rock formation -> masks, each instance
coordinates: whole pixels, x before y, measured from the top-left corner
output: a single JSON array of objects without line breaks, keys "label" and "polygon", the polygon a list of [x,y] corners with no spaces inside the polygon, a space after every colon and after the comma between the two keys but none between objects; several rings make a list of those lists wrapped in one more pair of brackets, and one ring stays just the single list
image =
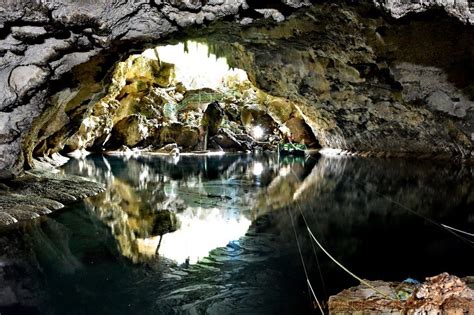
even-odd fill
[{"label": "rock formation", "polygon": [[[230,60],[231,64],[246,69],[256,86],[272,95],[279,96],[301,103],[299,110],[321,145],[357,151],[366,151],[396,155],[440,155],[470,158],[472,149],[472,78],[468,75],[472,62],[472,27],[460,23],[473,23],[470,1],[378,1],[355,4],[342,2],[311,4],[307,1],[287,0],[271,4],[236,0],[208,1],[137,1],[124,3],[115,1],[3,1],[0,9],[0,161],[1,177],[20,173],[25,164],[31,167],[34,150],[46,136],[52,144],[56,137],[71,136],[81,125],[84,115],[101,96],[104,81],[110,80],[107,74],[114,64],[132,51],[161,43],[171,34],[177,32],[184,36],[205,39]],[[411,15],[399,23],[377,11],[377,6],[398,18],[410,13],[440,7],[455,18],[440,15],[447,35],[429,33],[441,25],[429,12],[423,20]],[[452,55],[457,71],[452,72],[444,57]],[[233,21],[209,25],[223,17]],[[432,42],[441,46],[426,52]],[[297,16],[289,17],[294,10],[299,10]],[[69,108],[61,109],[64,103],[69,103]]]},{"label": "rock formation", "polygon": [[430,9],[437,8],[442,8],[451,15],[466,23],[473,24],[474,22],[474,3],[469,0],[463,0],[459,1],[453,0],[417,0],[413,1],[393,0],[374,0],[375,3],[389,12],[393,17],[399,18],[411,13],[423,12]]},{"label": "rock formation", "polygon": [[[115,1],[54,1],[40,2],[32,0],[23,2],[11,1],[2,1],[0,8],[0,27],[1,31],[0,52],[2,66],[0,72],[0,143],[0,168],[4,177],[22,170],[25,154],[24,147],[32,145],[25,135],[37,128],[33,122],[41,113],[52,111],[49,96],[61,85],[74,88],[74,82],[68,82],[71,78],[68,74],[77,66],[102,54],[117,60],[124,51],[153,42],[157,43],[162,38],[185,27],[196,24],[201,25],[228,15],[236,15],[241,11],[249,10],[249,6],[243,1],[230,0],[205,2],[197,1],[136,1],[123,3]],[[77,97],[78,89],[66,90],[64,97]],[[292,1],[287,5],[295,7],[300,6],[300,1]],[[97,90],[91,90],[88,96],[92,97]],[[79,105],[85,105],[87,97],[81,96],[84,103]],[[101,75],[93,72],[88,75]]]},{"label": "rock formation", "polygon": [[104,190],[103,186],[94,182],[88,181],[83,178],[71,176],[60,176],[56,174],[34,172],[16,179],[6,181],[0,185],[0,228],[18,222],[38,218],[42,215],[49,214],[59,209],[63,208],[65,204],[71,203],[94,195]]},{"label": "rock formation", "polygon": [[379,281],[370,281],[370,285],[380,292],[376,292],[364,284],[343,291],[336,295],[331,297],[329,301],[330,314],[355,314],[361,312],[420,314],[427,313],[440,314],[469,314],[474,312],[474,290],[469,287],[466,283],[469,278],[463,280],[455,276],[444,273],[436,276],[427,278],[423,284],[414,284],[410,282],[394,283]]}]

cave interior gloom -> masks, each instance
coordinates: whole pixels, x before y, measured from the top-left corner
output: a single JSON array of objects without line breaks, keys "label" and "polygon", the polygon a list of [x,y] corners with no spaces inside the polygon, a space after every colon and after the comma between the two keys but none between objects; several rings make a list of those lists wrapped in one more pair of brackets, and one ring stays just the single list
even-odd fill
[{"label": "cave interior gloom", "polygon": [[136,1],[90,0],[0,1],[0,314],[364,314],[381,313],[414,314],[474,314],[474,270],[471,258],[474,242],[474,3],[468,0],[313,1],[309,0],[150,0]]}]

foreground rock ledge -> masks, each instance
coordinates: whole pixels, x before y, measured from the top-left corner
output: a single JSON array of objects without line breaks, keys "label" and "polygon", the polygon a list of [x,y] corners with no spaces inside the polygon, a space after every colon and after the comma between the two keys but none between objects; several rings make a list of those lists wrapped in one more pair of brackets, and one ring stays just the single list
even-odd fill
[{"label": "foreground rock ledge", "polygon": [[427,278],[425,282],[421,284],[417,284],[412,281],[398,282],[366,281],[380,292],[376,292],[364,284],[345,290],[334,296],[331,296],[329,300],[329,308],[330,314],[421,314],[474,314],[474,291],[472,288],[474,284],[474,277],[467,277],[463,279],[445,273],[433,277]]},{"label": "foreground rock ledge", "polygon": [[77,176],[68,176],[44,172],[33,172],[19,178],[10,181],[0,182],[0,228],[11,224],[36,218],[51,213],[56,210],[63,208],[65,204],[71,203],[97,194],[104,191],[104,186]]}]

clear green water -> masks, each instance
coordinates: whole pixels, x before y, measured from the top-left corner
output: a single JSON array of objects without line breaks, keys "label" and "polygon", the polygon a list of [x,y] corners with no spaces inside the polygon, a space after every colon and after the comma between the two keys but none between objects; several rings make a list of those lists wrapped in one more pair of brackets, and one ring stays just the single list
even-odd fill
[{"label": "clear green water", "polygon": [[311,282],[321,300],[357,283],[341,270],[310,242],[301,213],[305,216],[312,231],[333,255],[362,278],[399,281],[411,276],[418,279],[446,271],[462,276],[474,274],[472,262],[473,239],[459,237],[436,224],[441,223],[468,231],[474,231],[474,181],[472,168],[404,160],[368,160],[319,157],[280,160],[276,155],[227,155],[210,157],[140,157],[134,158],[90,156],[83,160],[72,160],[62,169],[65,173],[81,175],[105,183],[108,189],[104,194],[73,205],[49,217],[2,232],[0,240],[0,310],[1,314],[307,314],[316,313],[311,304],[290,218],[292,214]]}]

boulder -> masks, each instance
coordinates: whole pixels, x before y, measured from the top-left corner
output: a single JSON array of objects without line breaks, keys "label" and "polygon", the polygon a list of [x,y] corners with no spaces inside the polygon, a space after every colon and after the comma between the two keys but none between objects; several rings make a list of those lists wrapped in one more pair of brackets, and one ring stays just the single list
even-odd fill
[{"label": "boulder", "polygon": [[466,110],[470,107],[460,106],[454,102],[453,102],[452,98],[442,91],[438,90],[430,94],[426,99],[429,108],[435,111],[438,111],[446,113],[450,115],[455,116],[462,118],[462,117],[466,116]]},{"label": "boulder", "polygon": [[230,131],[225,129],[220,129],[218,133],[210,139],[210,147],[212,143],[213,143],[217,144],[220,148],[228,150],[239,150],[248,149],[250,145],[246,145],[246,143],[243,143],[236,138],[234,134]]},{"label": "boulder", "polygon": [[286,122],[291,116],[294,110],[294,108],[293,104],[289,101],[285,99],[281,98],[274,98],[270,100],[269,100],[267,104],[268,114],[269,115],[279,124],[282,124]]},{"label": "boulder", "polygon": [[401,283],[396,282],[370,281],[365,280],[370,286],[363,284],[343,291],[334,296],[331,296],[329,300],[329,310],[331,314],[344,314],[385,313],[430,314],[470,314],[474,313],[474,291],[466,285],[466,282],[455,276],[445,273],[436,276],[427,278],[424,283],[418,284],[414,281],[408,281],[408,279]]},{"label": "boulder", "polygon": [[11,72],[9,82],[10,85],[20,97],[22,96],[30,90],[37,87],[42,84],[49,72],[35,65],[30,65],[28,66],[20,66],[16,68]]},{"label": "boulder", "polygon": [[171,143],[164,146],[159,149],[152,151],[158,153],[177,154],[175,153],[179,154],[179,149],[177,144],[175,143]]},{"label": "boulder", "polygon": [[159,60],[152,59],[139,55],[133,55],[127,59],[125,65],[124,63],[125,79],[128,82],[133,82],[139,80],[152,82],[159,73],[161,69]]},{"label": "boulder", "polygon": [[175,143],[182,148],[190,150],[195,148],[198,145],[200,138],[199,128],[192,126],[184,125],[180,123],[174,123],[163,126],[160,131],[159,141],[160,145]]},{"label": "boulder", "polygon": [[245,127],[249,127],[253,126],[258,119],[266,115],[267,113],[266,109],[258,104],[246,104],[241,110],[241,121],[244,126]]},{"label": "boulder", "polygon": [[202,126],[207,132],[208,137],[216,135],[221,125],[224,115],[224,111],[218,102],[210,103],[205,111],[201,122]]},{"label": "boulder", "polygon": [[129,147],[133,147],[137,145],[141,142],[148,137],[149,131],[148,124],[146,118],[140,114],[134,114],[123,119],[116,123],[113,128],[111,133],[111,137],[106,144],[107,147],[112,148],[116,148],[121,145],[125,145]]}]

